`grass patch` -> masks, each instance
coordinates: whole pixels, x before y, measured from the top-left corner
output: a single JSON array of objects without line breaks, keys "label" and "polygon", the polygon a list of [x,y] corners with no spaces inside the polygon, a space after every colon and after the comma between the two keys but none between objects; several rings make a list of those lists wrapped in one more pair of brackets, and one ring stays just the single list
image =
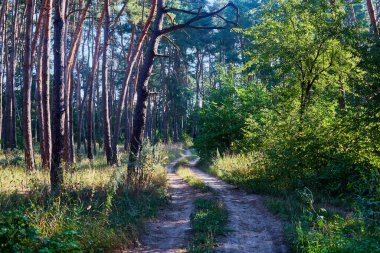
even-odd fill
[{"label": "grass patch", "polygon": [[222,203],[218,201],[204,198],[200,198],[195,201],[195,211],[191,217],[191,224],[193,232],[193,238],[191,243],[189,247],[189,252],[199,252],[201,253],[212,252],[216,245],[216,236],[225,234],[225,227],[227,223],[228,218],[228,214]]},{"label": "grass patch", "polygon": [[185,180],[189,185],[202,191],[203,192],[207,192],[211,190],[209,186],[202,180],[189,168],[182,166],[178,166],[180,167],[176,170],[176,174]]},{"label": "grass patch", "polygon": [[140,173],[134,181],[124,185],[116,191],[116,184],[125,178],[125,168],[108,167],[103,156],[99,156],[92,163],[85,159],[75,165],[72,171],[65,173],[64,192],[60,198],[51,199],[49,192],[49,173],[40,169],[32,173],[26,173],[24,169],[24,163],[18,159],[19,152],[15,152],[13,159],[11,154],[0,154],[0,212],[0,252],[110,252],[116,249],[125,249],[133,245],[141,232],[145,220],[156,215],[157,211],[167,203],[167,173],[160,160],[151,156],[145,156],[145,165],[144,174]]}]

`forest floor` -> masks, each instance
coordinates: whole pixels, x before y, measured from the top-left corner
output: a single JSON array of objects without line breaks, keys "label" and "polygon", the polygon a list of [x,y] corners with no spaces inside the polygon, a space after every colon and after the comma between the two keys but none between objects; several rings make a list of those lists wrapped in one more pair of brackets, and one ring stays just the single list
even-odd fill
[{"label": "forest floor", "polygon": [[[275,217],[265,209],[262,196],[252,194],[248,194],[227,183],[196,168],[196,159],[186,165],[189,168],[211,189],[224,204],[228,212],[228,218],[227,231],[226,235],[217,238],[217,245],[216,252],[240,252],[283,253],[288,251],[282,229],[283,227],[281,221]],[[171,201],[168,207],[162,211],[158,218],[147,225],[146,232],[141,241],[142,246],[131,252],[186,252],[186,248],[189,243],[191,235],[191,231],[190,216],[194,208],[193,203],[195,199],[207,193],[203,193],[191,187],[175,174],[173,170],[176,164],[182,160],[191,156],[191,152],[187,151],[185,156],[179,159],[168,166],[170,187]]]}]

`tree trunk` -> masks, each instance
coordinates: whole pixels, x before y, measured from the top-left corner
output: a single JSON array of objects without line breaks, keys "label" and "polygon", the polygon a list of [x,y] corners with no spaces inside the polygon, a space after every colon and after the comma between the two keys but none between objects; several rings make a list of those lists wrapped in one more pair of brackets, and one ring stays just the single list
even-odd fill
[{"label": "tree trunk", "polygon": [[108,86],[108,59],[109,37],[109,28],[110,24],[109,7],[109,0],[105,0],[104,3],[105,18],[104,27],[104,46],[103,50],[102,83],[102,94],[103,116],[103,127],[104,145],[104,149],[106,154],[107,162],[108,164],[112,164],[112,157],[111,132],[109,117],[110,118],[109,108],[108,93],[109,93]]},{"label": "tree trunk", "polygon": [[8,12],[7,11],[8,5],[7,0],[4,0],[2,4],[0,16],[0,28],[1,42],[0,40],[1,46],[0,59],[1,63],[0,68],[0,148],[3,148],[3,137],[2,133],[3,117],[3,110],[2,106],[3,102],[2,96],[3,98],[3,83],[5,79],[5,66],[4,62],[6,61],[5,58],[5,50],[7,38],[6,26],[7,20],[7,15],[4,14]]},{"label": "tree trunk", "polygon": [[16,0],[13,7],[13,14],[11,32],[11,45],[7,53],[9,57],[7,68],[8,68],[6,93],[5,127],[6,134],[5,137],[5,147],[9,149],[16,149],[16,122],[15,99],[14,87],[15,77],[15,73],[17,61],[16,62],[17,43],[16,45],[17,37],[19,32],[18,27],[18,14],[19,2],[20,1]]},{"label": "tree trunk", "polygon": [[25,36],[24,55],[23,78],[24,83],[23,90],[23,125],[24,149],[26,164],[26,168],[29,172],[35,170],[34,154],[33,150],[33,146],[31,118],[31,69],[32,65],[31,44],[32,31],[33,9],[33,5],[32,0],[27,0],[26,5],[26,19]]},{"label": "tree trunk", "polygon": [[53,194],[56,195],[61,192],[63,183],[63,168],[62,164],[64,139],[64,124],[65,120],[64,107],[64,96],[65,92],[64,81],[64,32],[63,30],[65,22],[65,0],[54,0],[54,53],[54,74],[52,104],[52,159],[50,176],[51,182],[51,189]]},{"label": "tree trunk", "polygon": [[[163,0],[158,0],[157,3],[155,22],[143,64],[140,70],[138,79],[137,88],[137,99],[134,120],[133,126],[133,130],[130,142],[129,165],[128,164],[129,177],[135,172],[136,168],[136,163],[138,159],[141,149],[143,143],[144,131],[146,120],[147,108],[147,104],[149,93],[149,82],[151,75],[154,61],[161,38],[160,32],[162,28],[164,19]],[[154,6],[152,4],[152,9]]]},{"label": "tree trunk", "polygon": [[373,5],[372,0],[366,0],[367,4],[369,18],[370,18],[371,25],[373,30],[376,35],[379,35],[379,32],[377,24],[376,16]]},{"label": "tree trunk", "polygon": [[42,57],[43,43],[42,45],[43,37],[43,33],[41,33],[40,38],[40,44],[37,50],[36,79],[36,90],[35,97],[37,105],[38,119],[38,123],[39,127],[37,131],[38,131],[39,136],[40,150],[41,159],[43,162],[44,156],[45,158],[44,133],[44,126],[45,128],[44,121],[44,116],[42,98],[42,63],[43,65]]},{"label": "tree trunk", "polygon": [[49,170],[51,166],[52,150],[51,122],[50,109],[50,36],[51,19],[52,7],[52,0],[46,0],[44,15],[44,19],[43,54],[42,58],[44,59],[42,62],[42,105],[43,117],[44,121],[40,123],[43,124],[44,154],[42,158],[42,167],[47,170]]},{"label": "tree trunk", "polygon": [[95,50],[93,54],[92,61],[92,71],[90,76],[89,87],[88,111],[88,130],[87,132],[88,136],[87,151],[87,155],[88,159],[92,160],[94,157],[92,143],[94,132],[93,126],[94,124],[93,120],[94,106],[93,100],[94,98],[94,81],[96,72],[98,65],[99,54],[100,48],[100,43],[101,27],[104,17],[105,13],[104,8],[102,12],[102,13],[97,25],[97,30],[95,45]]}]

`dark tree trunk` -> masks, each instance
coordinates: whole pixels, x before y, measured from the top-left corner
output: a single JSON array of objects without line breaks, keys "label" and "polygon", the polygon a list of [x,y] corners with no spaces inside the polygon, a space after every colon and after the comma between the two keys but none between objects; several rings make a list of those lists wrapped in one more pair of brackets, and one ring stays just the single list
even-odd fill
[{"label": "dark tree trunk", "polygon": [[154,61],[161,38],[160,30],[162,29],[164,17],[163,6],[163,0],[157,0],[157,11],[156,15],[153,29],[148,46],[141,69],[140,69],[137,86],[137,99],[132,134],[130,142],[129,164],[128,166],[129,174],[133,173],[136,168],[136,162],[139,156],[143,142],[144,134],[144,130],[146,122],[147,107],[147,103],[149,94],[149,82],[151,75]]},{"label": "dark tree trunk", "polygon": [[61,193],[63,182],[63,168],[62,163],[63,155],[65,118],[64,109],[64,96],[65,92],[64,81],[64,32],[63,30],[65,22],[65,0],[54,0],[54,53],[54,74],[52,102],[52,158],[50,178],[51,180],[51,190],[54,195]]},{"label": "dark tree trunk", "polygon": [[[132,74],[134,66],[141,56],[143,43],[147,35],[150,26],[154,17],[156,10],[156,0],[152,0],[152,4],[150,13],[146,23],[145,24],[137,44],[136,48],[131,55],[127,57],[128,59],[128,67],[125,73],[124,81],[122,90],[119,101],[118,107],[116,113],[115,123],[113,135],[113,144],[112,148],[113,156],[113,162],[115,165],[118,161],[117,160],[118,153],[117,146],[119,138],[120,129],[122,114],[124,110],[125,100],[127,93],[128,89],[128,85],[130,81]],[[132,52],[133,40],[131,40],[130,48],[130,52]]]}]

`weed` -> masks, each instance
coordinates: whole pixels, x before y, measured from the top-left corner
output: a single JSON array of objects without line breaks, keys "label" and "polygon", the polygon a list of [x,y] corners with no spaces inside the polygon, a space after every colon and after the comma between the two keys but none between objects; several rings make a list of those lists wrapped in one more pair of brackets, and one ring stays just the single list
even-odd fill
[{"label": "weed", "polygon": [[191,217],[191,222],[193,233],[194,233],[192,241],[189,247],[189,252],[201,252],[203,253],[208,252],[212,252],[216,245],[216,237],[225,234],[225,227],[227,223],[228,218],[228,214],[222,203],[218,201],[204,198],[200,198],[195,201],[195,211]]}]

